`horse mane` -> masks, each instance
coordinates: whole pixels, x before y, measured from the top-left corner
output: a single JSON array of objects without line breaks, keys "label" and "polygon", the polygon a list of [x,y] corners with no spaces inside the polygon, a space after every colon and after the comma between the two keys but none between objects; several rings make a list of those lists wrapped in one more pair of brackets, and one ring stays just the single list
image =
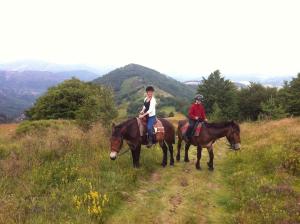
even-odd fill
[{"label": "horse mane", "polygon": [[135,119],[137,118],[131,118],[127,120],[126,120],[119,124],[115,126],[116,129],[120,128],[124,128],[122,127],[129,125],[130,123],[131,122]]},{"label": "horse mane", "polygon": [[131,118],[129,119],[128,119],[115,126],[114,125],[114,130],[112,134],[113,136],[117,136],[121,134],[120,133],[122,129],[123,128],[124,128],[130,125],[136,118]]},{"label": "horse mane", "polygon": [[205,123],[205,125],[209,128],[226,128],[230,126],[232,126],[236,131],[240,132],[240,129],[239,124],[233,121],[227,121],[225,122],[221,122]]}]

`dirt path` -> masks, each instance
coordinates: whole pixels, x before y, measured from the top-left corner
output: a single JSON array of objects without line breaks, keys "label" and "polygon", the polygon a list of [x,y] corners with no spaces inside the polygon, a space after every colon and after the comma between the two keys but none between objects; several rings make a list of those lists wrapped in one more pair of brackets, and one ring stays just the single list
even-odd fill
[{"label": "dirt path", "polygon": [[217,204],[217,193],[222,190],[218,181],[220,177],[219,171],[221,168],[219,165],[220,161],[226,156],[226,150],[222,142],[218,142],[215,148],[215,171],[209,171],[206,164],[208,157],[206,149],[203,150],[203,156],[201,161],[202,171],[195,170],[196,149],[194,147],[190,149],[190,163],[176,162],[174,167],[160,168],[153,173],[149,181],[142,182],[141,186],[137,192],[130,192],[126,203],[115,214],[107,223],[120,223],[124,224],[141,223],[168,223],[172,224],[179,223],[222,223],[220,216],[221,209]]}]

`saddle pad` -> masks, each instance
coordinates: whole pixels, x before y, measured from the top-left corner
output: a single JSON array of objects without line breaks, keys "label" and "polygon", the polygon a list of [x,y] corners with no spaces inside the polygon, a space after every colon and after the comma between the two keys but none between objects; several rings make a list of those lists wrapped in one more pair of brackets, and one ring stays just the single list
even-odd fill
[{"label": "saddle pad", "polygon": [[[200,122],[195,129],[194,134],[194,136],[199,136],[199,135],[201,131],[202,126],[202,122]],[[184,136],[189,126],[189,124],[187,121],[181,128],[181,132]]]},{"label": "saddle pad", "polygon": [[156,119],[156,121],[154,125],[155,134],[156,133],[160,133],[158,132],[163,133],[165,132],[164,127],[162,124],[162,122],[158,119]]},{"label": "saddle pad", "polygon": [[[140,118],[136,118],[137,120],[138,125],[140,134],[140,136],[145,136],[147,132],[146,123],[141,120]],[[163,133],[165,132],[164,127],[162,124],[162,122],[158,119],[156,119],[156,121],[154,125],[154,132],[157,133]]]},{"label": "saddle pad", "polygon": [[140,134],[140,136],[145,136],[146,134],[146,125],[143,123],[146,123],[141,120],[143,119],[137,118],[136,117],[137,121]]}]

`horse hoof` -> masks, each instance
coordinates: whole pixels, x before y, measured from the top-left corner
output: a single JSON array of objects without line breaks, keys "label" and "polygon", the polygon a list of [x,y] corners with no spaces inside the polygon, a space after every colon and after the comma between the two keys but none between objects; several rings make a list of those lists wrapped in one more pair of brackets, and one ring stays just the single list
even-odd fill
[{"label": "horse hoof", "polygon": [[166,167],[167,164],[162,163],[162,165],[161,163],[162,167]]},{"label": "horse hoof", "polygon": [[198,170],[202,170],[201,169],[200,165],[196,165],[196,169]]},{"label": "horse hoof", "polygon": [[176,157],[177,162],[178,161],[180,161],[180,156],[178,154]]},{"label": "horse hoof", "polygon": [[170,164],[172,166],[174,166],[174,161],[171,161]]},{"label": "horse hoof", "polygon": [[185,159],[184,162],[190,162],[190,160],[189,159]]},{"label": "horse hoof", "polygon": [[210,171],[213,171],[214,169],[214,168],[208,161],[207,164]]}]

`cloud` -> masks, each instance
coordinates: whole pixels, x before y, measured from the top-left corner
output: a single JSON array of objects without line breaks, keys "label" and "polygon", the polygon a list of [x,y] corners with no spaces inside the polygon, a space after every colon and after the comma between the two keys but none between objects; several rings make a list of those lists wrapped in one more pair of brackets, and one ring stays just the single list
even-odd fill
[{"label": "cloud", "polygon": [[93,0],[31,0],[23,1],[12,0],[0,2],[0,60],[5,61],[23,59],[37,59],[60,63],[76,63],[103,66],[119,66],[133,62],[138,63],[151,67],[168,74],[194,74],[198,76],[208,74],[214,70],[219,69],[224,73],[248,74],[289,75],[300,72],[299,54],[300,50],[300,32],[298,27],[300,19],[298,11],[300,5],[297,0],[277,1],[261,1],[257,0],[247,1],[236,0],[218,1],[174,1],[112,0],[107,1]]}]

